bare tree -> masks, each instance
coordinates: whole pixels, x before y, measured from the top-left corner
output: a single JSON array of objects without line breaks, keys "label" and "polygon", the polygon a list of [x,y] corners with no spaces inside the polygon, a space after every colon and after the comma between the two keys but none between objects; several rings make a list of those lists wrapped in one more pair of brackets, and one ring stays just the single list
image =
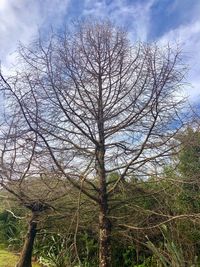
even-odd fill
[{"label": "bare tree", "polygon": [[18,109],[14,109],[12,116],[8,113],[6,117],[1,117],[0,142],[0,186],[1,190],[6,191],[9,198],[14,200],[29,211],[28,228],[21,254],[17,267],[31,267],[33,246],[37,231],[38,231],[38,223],[54,210],[53,206],[56,200],[63,196],[69,191],[70,187],[66,186],[66,182],[62,180],[60,175],[51,171],[46,161],[52,166],[51,161],[45,156],[45,151],[41,152],[41,150],[37,144],[37,134],[26,131],[21,120],[19,114],[15,111]]},{"label": "bare tree", "polygon": [[[42,149],[47,149],[57,168],[73,186],[93,200],[99,206],[99,266],[104,267],[110,266],[111,259],[110,242],[112,223],[109,217],[109,202],[119,185],[134,176],[147,177],[148,173],[154,169],[155,163],[159,166],[167,160],[175,145],[173,138],[178,131],[182,123],[178,115],[183,102],[177,93],[181,84],[184,70],[180,56],[180,51],[175,51],[169,47],[160,48],[155,44],[132,43],[128,40],[127,33],[115,27],[109,22],[90,22],[77,23],[71,32],[67,32],[59,36],[52,36],[48,43],[40,40],[30,46],[20,48],[21,64],[17,75],[8,79],[1,75],[3,88],[9,92],[20,108],[24,123],[29,131],[37,134],[37,141]],[[117,172],[117,179],[109,179],[109,173]]]}]

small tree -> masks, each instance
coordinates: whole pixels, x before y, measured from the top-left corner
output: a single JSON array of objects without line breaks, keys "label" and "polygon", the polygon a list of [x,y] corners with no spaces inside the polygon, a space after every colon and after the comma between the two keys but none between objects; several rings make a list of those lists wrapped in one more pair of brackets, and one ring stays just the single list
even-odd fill
[{"label": "small tree", "polygon": [[194,123],[194,128],[188,127],[183,133],[178,136],[178,139],[181,144],[181,149],[179,153],[177,158],[179,175],[183,182],[182,189],[183,191],[181,197],[182,201],[187,205],[189,212],[199,212],[200,208],[200,200],[199,196],[200,184],[199,177],[200,179],[200,133],[198,129]]},{"label": "small tree", "polygon": [[[37,145],[37,135],[26,131],[20,122],[20,118],[15,111],[15,116],[11,116],[2,117],[2,121],[0,133],[0,185],[3,192],[7,191],[8,197],[18,202],[20,205],[29,210],[28,230],[25,239],[19,262],[18,262],[17,267],[31,267],[31,261],[34,242],[37,231],[37,227],[42,215],[47,214],[54,209],[52,205],[59,197],[64,195],[69,191],[69,187],[66,187],[66,182],[60,179],[60,175],[51,172],[46,163],[47,158]],[[49,159],[47,164],[51,164]]]},{"label": "small tree", "polygon": [[[23,122],[29,131],[37,135],[37,143],[43,149],[47,149],[57,168],[73,186],[93,200],[99,206],[99,266],[104,267],[110,266],[111,259],[110,250],[110,242],[112,223],[109,217],[109,203],[119,184],[134,176],[146,177],[156,164],[162,164],[170,154],[175,145],[173,138],[180,128],[181,124],[178,114],[182,103],[177,93],[183,78],[183,68],[180,57],[180,52],[173,50],[169,47],[162,48],[154,44],[131,43],[125,32],[115,27],[109,22],[94,22],[90,21],[77,24],[70,33],[66,32],[60,36],[52,36],[49,41],[44,43],[40,40],[28,47],[20,47],[20,53],[22,61],[17,75],[13,78],[8,79],[2,76],[3,87],[8,91],[16,102],[20,110]],[[109,173],[118,173],[114,179],[110,179]]]}]

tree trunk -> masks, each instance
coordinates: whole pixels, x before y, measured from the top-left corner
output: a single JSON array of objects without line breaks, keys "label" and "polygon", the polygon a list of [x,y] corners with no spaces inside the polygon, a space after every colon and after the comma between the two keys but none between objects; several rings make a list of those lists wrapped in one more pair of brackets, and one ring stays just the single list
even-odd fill
[{"label": "tree trunk", "polygon": [[111,246],[110,242],[111,232],[111,225],[110,221],[108,217],[108,199],[107,194],[106,177],[104,163],[104,158],[105,150],[103,146],[100,146],[96,154],[97,158],[96,159],[96,167],[97,173],[99,180],[99,191],[100,189],[99,196],[99,267],[109,267],[111,263]]},{"label": "tree trunk", "polygon": [[99,69],[98,86],[99,90],[98,101],[98,122],[97,120],[98,127],[99,141],[96,147],[96,168],[97,176],[99,180],[99,237],[99,267],[111,267],[111,245],[110,241],[111,237],[111,226],[110,221],[108,217],[108,205],[107,184],[106,180],[105,159],[105,144],[104,121],[105,123],[104,116],[103,93],[101,61],[99,58]]},{"label": "tree trunk", "polygon": [[111,232],[111,224],[109,219],[107,216],[107,212],[108,208],[107,207],[107,202],[105,206],[100,206],[99,221],[99,267],[107,267],[111,266],[111,246],[110,242]]},{"label": "tree trunk", "polygon": [[35,218],[34,212],[32,216],[32,217],[29,223],[28,231],[20,257],[20,259],[16,267],[32,267],[32,255],[34,240],[36,235],[37,227],[37,222],[34,220]]}]

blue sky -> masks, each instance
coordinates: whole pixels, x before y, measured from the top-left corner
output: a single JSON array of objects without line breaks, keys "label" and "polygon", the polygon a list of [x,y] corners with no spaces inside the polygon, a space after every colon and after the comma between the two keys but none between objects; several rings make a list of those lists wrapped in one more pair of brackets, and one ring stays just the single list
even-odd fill
[{"label": "blue sky", "polygon": [[200,17],[200,0],[0,0],[0,58],[3,68],[8,70],[15,60],[15,53],[19,41],[25,44],[30,43],[33,38],[37,36],[39,28],[44,32],[48,32],[51,26],[55,29],[62,28],[62,24],[68,24],[71,20],[83,17],[92,16],[99,18],[109,18],[117,24],[126,28],[129,32],[130,37],[133,41],[138,40],[149,42],[155,41],[162,44],[171,43],[169,44],[180,43],[187,58],[186,62],[189,66],[188,82],[191,84],[187,89],[187,93],[192,101],[196,101],[200,102]]}]

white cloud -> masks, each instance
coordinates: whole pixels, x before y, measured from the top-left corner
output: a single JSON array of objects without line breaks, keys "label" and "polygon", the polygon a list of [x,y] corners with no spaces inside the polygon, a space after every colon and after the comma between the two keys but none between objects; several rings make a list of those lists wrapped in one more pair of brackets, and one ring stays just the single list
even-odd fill
[{"label": "white cloud", "polygon": [[200,59],[200,20],[197,20],[187,25],[182,25],[177,28],[172,30],[168,32],[158,40],[159,43],[164,44],[168,43],[172,44],[177,43],[181,46],[183,51],[183,55],[185,59],[186,64],[190,65],[189,66],[189,70],[187,78],[189,83],[191,83],[191,86],[187,86],[185,90],[186,90],[186,95],[188,95],[192,101],[199,101],[200,99],[200,63],[199,65]]},{"label": "white cloud", "polygon": [[130,32],[130,38],[133,40],[137,40],[139,39],[143,41],[147,41],[148,28],[150,16],[150,10],[152,5],[154,4],[155,0],[149,0],[145,2],[132,2],[129,4],[124,0],[118,0],[112,1],[108,5],[105,0],[93,1],[95,0],[85,0],[83,15],[87,16],[91,15],[96,18],[103,18],[101,17],[111,18],[114,22],[123,27],[128,27],[128,31]]},{"label": "white cloud", "polygon": [[[8,68],[14,61],[15,56],[14,52],[16,51],[18,42],[20,41],[27,45],[35,35],[37,35],[39,28],[47,28],[51,25],[54,27],[63,23],[70,3],[76,5],[77,1],[73,0],[0,0],[0,59],[3,63],[4,67]],[[136,40],[147,41],[150,25],[153,26],[153,21],[151,21],[151,9],[154,4],[158,5],[159,1],[157,0],[136,1],[114,0],[109,2],[105,0],[83,0],[83,9],[81,15],[86,16],[90,15],[95,18],[110,18],[119,25],[126,28],[130,32],[129,35],[132,40]],[[191,12],[195,15],[191,17],[191,23],[187,25],[182,25],[164,34],[158,41],[163,44],[166,43],[173,43],[177,42],[182,44],[185,55],[187,55],[187,62],[190,67],[188,79],[192,85],[187,91],[192,100],[199,100],[200,96],[200,46],[200,18],[199,20],[200,4],[195,9],[193,8]],[[182,0],[175,0],[173,5],[170,6],[170,11],[175,10],[182,4]],[[186,16],[188,10],[182,10],[183,15]],[[74,14],[69,14],[69,17]]]},{"label": "white cloud", "polygon": [[51,0],[53,1],[45,0],[41,1],[37,0],[28,0],[30,1],[22,0],[0,0],[0,59],[5,67],[7,67],[13,62],[14,58],[13,53],[16,51],[17,45],[19,41],[25,44],[29,43],[34,36],[37,35],[39,28],[48,26],[52,24],[53,27],[55,27],[62,21],[63,17],[66,13],[70,0]]}]

